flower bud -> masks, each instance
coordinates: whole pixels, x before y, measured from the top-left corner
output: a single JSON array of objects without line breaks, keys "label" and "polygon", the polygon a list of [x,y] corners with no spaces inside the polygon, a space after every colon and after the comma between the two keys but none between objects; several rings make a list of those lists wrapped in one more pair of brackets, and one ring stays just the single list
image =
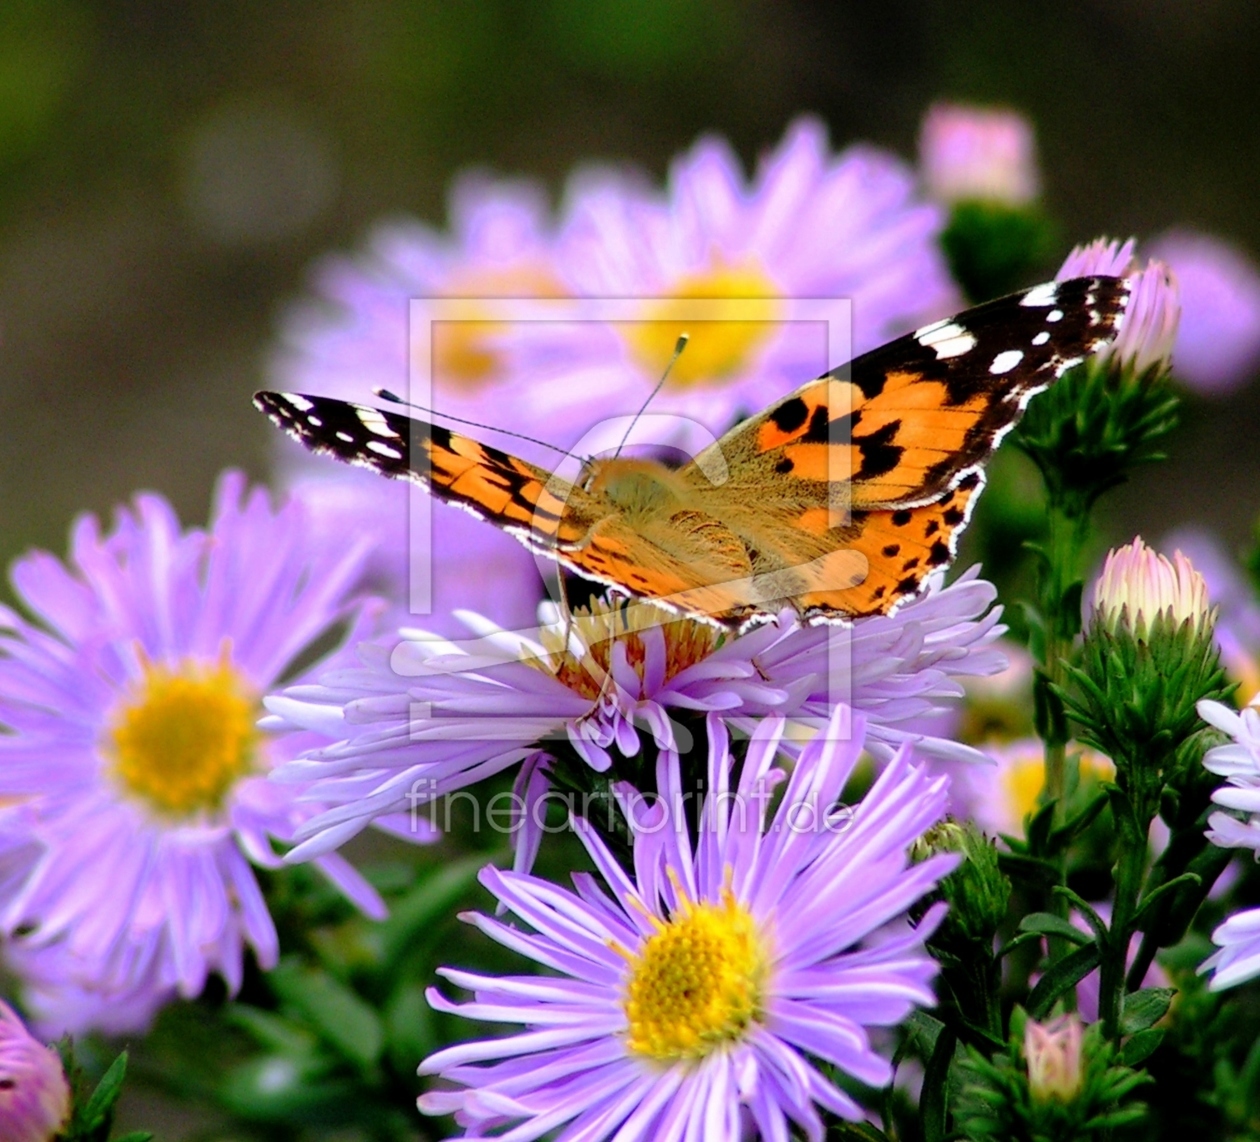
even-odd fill
[{"label": "flower bud", "polygon": [[1101,238],[1090,243],[1075,247],[1055,277],[1061,281],[1092,275],[1127,276],[1131,281],[1131,295],[1120,332],[1113,343],[1099,352],[1097,361],[1111,361],[1139,376],[1148,372],[1163,373],[1168,370],[1177,336],[1181,312],[1180,296],[1175,275],[1164,262],[1152,258],[1143,268],[1134,256],[1135,244],[1133,239],[1123,242]]},{"label": "flower bud", "polygon": [[1055,1100],[1069,1104],[1078,1096],[1082,1083],[1082,1024],[1074,1014],[1068,1014],[1041,1025],[1030,1018],[1025,1025],[1024,1051],[1027,1063],[1029,1088],[1034,1100],[1041,1102]]},{"label": "flower bud", "polygon": [[929,108],[920,133],[920,161],[926,187],[932,196],[947,203],[976,200],[1022,207],[1039,196],[1039,181],[1033,128],[1026,118],[1014,111],[938,103]]},{"label": "flower bud", "polygon": [[1146,638],[1158,618],[1162,617],[1175,628],[1188,621],[1196,628],[1211,624],[1213,617],[1204,578],[1178,549],[1171,560],[1147,547],[1138,536],[1132,543],[1109,553],[1094,590],[1095,619],[1114,631],[1124,624],[1139,638]]},{"label": "flower bud", "polygon": [[1094,609],[1085,633],[1079,667],[1069,668],[1076,686],[1064,697],[1069,712],[1082,728],[1080,739],[1100,749],[1115,762],[1120,785],[1130,789],[1140,777],[1144,811],[1152,812],[1162,784],[1178,787],[1190,775],[1176,758],[1180,746],[1203,727],[1195,705],[1202,699],[1223,700],[1231,693],[1213,635],[1215,610],[1210,607],[1204,579],[1179,551],[1170,561],[1138,540],[1109,554],[1093,593]]},{"label": "flower bud", "polygon": [[957,868],[940,882],[939,893],[951,907],[931,942],[956,954],[967,954],[967,945],[981,945],[988,951],[998,926],[1005,917],[1011,890],[1010,881],[1000,869],[995,844],[970,822],[962,823],[947,820],[931,828],[917,841],[912,850],[912,858],[919,862],[939,853],[960,853],[964,858]]},{"label": "flower bud", "polygon": [[0,1137],[7,1142],[50,1142],[68,1122],[71,1104],[71,1092],[58,1054],[33,1038],[12,1009],[0,1001]]}]

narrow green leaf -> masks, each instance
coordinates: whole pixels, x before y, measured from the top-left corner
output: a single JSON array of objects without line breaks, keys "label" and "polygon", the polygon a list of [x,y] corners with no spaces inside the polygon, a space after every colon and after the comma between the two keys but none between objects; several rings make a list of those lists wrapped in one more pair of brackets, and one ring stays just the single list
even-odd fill
[{"label": "narrow green leaf", "polygon": [[948,1086],[949,1073],[956,1047],[956,1035],[950,1027],[944,1026],[939,1034],[925,1069],[924,1079],[920,1097],[920,1113],[924,1142],[945,1142],[947,1128]]},{"label": "narrow green leaf", "polygon": [[485,855],[476,855],[447,865],[425,875],[402,900],[392,905],[390,917],[381,924],[381,970],[384,975],[390,975],[393,967],[425,931],[441,917],[449,913],[472,887],[482,867],[493,861]]},{"label": "narrow green leaf", "polygon": [[1165,1035],[1164,1028],[1151,1028],[1134,1033],[1124,1044],[1120,1053],[1121,1060],[1126,1066],[1135,1067],[1145,1061],[1160,1045]]},{"label": "narrow green leaf", "polygon": [[1060,937],[1078,946],[1092,943],[1093,939],[1089,934],[1076,927],[1066,920],[1053,914],[1041,912],[1029,914],[1021,920],[1019,926],[1020,931]]},{"label": "narrow green leaf", "polygon": [[301,967],[289,960],[276,968],[269,978],[274,989],[286,1005],[303,1015],[317,1034],[344,1057],[364,1069],[370,1068],[380,1057],[385,1042],[381,1020],[373,1008],[348,987],[321,970]]},{"label": "narrow green leaf", "polygon": [[1151,1027],[1167,1013],[1177,989],[1173,988],[1147,988],[1129,994],[1125,997],[1119,1027],[1123,1035],[1134,1035]]},{"label": "narrow green leaf", "polygon": [[1100,964],[1100,952],[1096,944],[1092,943],[1069,953],[1054,963],[1041,978],[1028,997],[1027,1008],[1029,1014],[1033,1019],[1041,1020],[1047,1017],[1058,998],[1075,985]]},{"label": "narrow green leaf", "polygon": [[108,1068],[93,1092],[83,1112],[83,1122],[89,1129],[94,1128],[105,1122],[111,1114],[120,1094],[127,1069],[128,1053],[124,1050]]},{"label": "narrow green leaf", "polygon": [[1141,903],[1135,916],[1134,927],[1138,930],[1144,930],[1144,921],[1151,913],[1156,904],[1182,887],[1196,887],[1202,884],[1202,877],[1193,872],[1185,872],[1167,881],[1151,891]]}]

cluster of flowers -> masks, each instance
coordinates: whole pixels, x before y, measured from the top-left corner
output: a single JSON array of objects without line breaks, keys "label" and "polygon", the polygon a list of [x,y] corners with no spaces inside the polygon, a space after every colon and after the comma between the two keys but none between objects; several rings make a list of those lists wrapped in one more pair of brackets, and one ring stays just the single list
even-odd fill
[{"label": "cluster of flowers", "polygon": [[[495,529],[435,505],[430,549],[408,545],[406,494],[376,479],[286,450],[279,465],[290,499],[279,508],[233,473],[222,477],[208,528],[183,530],[163,499],[140,495],[105,531],[90,517],[76,524],[67,562],[39,552],[16,562],[11,578],[28,616],[0,609],[0,912],[7,963],[40,1030],[135,1031],[174,996],[198,996],[211,972],[238,988],[247,948],[264,970],[278,961],[277,935],[253,869],[310,859],[367,916],[383,915],[382,899],[336,850],[368,824],[420,842],[435,834],[423,807],[492,775],[515,769],[514,869],[485,869],[482,884],[523,926],[476,915],[481,931],[554,974],[493,978],[450,969],[445,978],[474,997],[462,1005],[431,991],[434,1007],[524,1028],[516,1035],[444,1048],[422,1065],[445,1082],[420,1102],[478,1134],[520,1124],[511,1137],[536,1138],[569,1123],[572,1136],[735,1138],[751,1122],[767,1139],[823,1132],[819,1111],[861,1117],[830,1068],[877,1087],[893,1076],[866,1029],[899,1024],[915,1005],[932,1005],[935,962],[924,949],[943,907],[905,916],[958,862],[947,854],[912,863],[907,850],[948,808],[950,771],[988,760],[953,732],[961,677],[995,676],[1004,666],[994,588],[970,571],[896,611],[844,629],[803,627],[791,616],[740,635],[597,600],[570,616],[550,608],[529,554]],[[852,297],[856,353],[961,306],[938,243],[950,201],[974,196],[1024,202],[1038,193],[1030,138],[1019,121],[938,107],[924,127],[923,197],[913,171],[870,147],[833,154],[818,123],[797,123],[749,181],[723,143],[705,139],[672,167],[664,194],[623,173],[591,169],[572,178],[555,219],[534,186],[478,179],[456,186],[449,236],[412,224],[381,228],[364,258],[328,262],[317,279],[322,304],[293,314],[274,368],[282,387],[361,399],[374,387],[407,389],[410,297],[753,298],[766,307],[762,321],[728,321],[701,355],[679,361],[653,407],[719,430],[820,370],[775,324],[796,297]],[[435,329],[433,375],[438,407],[573,447],[593,421],[637,409],[652,390],[676,332],[668,325],[521,330],[488,319]],[[1132,243],[1097,243],[1073,252],[1059,275],[1128,274],[1135,297],[1113,359],[1135,370],[1166,362],[1175,345],[1204,388],[1226,388],[1252,364],[1260,325],[1260,278],[1201,238],[1167,238],[1162,261],[1136,262]],[[610,787],[631,838],[628,868],[579,812],[571,822],[597,871],[563,888],[533,874],[552,773],[562,752],[600,775],[655,751],[655,800],[622,780]],[[1260,813],[1260,711],[1203,713],[1237,740],[1208,763],[1231,780],[1221,804]],[[1218,984],[1260,972],[1260,920],[1243,913],[1221,929]],[[1192,323],[1198,281],[1219,283],[1228,262],[1239,313],[1232,340]],[[433,612],[399,636],[413,559],[430,557]],[[687,735],[702,724],[707,746],[704,801],[688,821]],[[856,808],[836,808],[863,749],[882,767]],[[954,782],[955,813],[996,799],[969,779]],[[1255,847],[1257,831],[1224,817],[1212,839]],[[1181,335],[1169,263],[1188,289]],[[309,662],[337,631],[339,647]]]}]

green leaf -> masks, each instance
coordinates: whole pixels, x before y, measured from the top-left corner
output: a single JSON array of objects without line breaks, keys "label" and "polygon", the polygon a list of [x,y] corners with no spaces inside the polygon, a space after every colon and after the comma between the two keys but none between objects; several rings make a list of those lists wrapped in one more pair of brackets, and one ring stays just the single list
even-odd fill
[{"label": "green leaf", "polygon": [[1097,939],[1104,940],[1108,934],[1107,924],[1091,905],[1072,889],[1063,885],[1056,885],[1052,890],[1054,894],[1063,898],[1080,913],[1093,931]]},{"label": "green leaf", "polygon": [[381,1056],[385,1035],[376,1011],[352,990],[322,970],[299,966],[291,960],[283,963],[272,972],[269,978],[273,988],[284,1003],[303,1015],[320,1037],[344,1057],[363,1069],[371,1068]]},{"label": "green leaf", "polygon": [[924,1142],[942,1142],[946,1138],[948,1098],[948,1078],[956,1047],[955,1031],[943,1025],[926,1066],[920,1098],[920,1113]]},{"label": "green leaf", "polygon": [[1120,1059],[1126,1066],[1135,1067],[1146,1060],[1160,1045],[1165,1035],[1164,1028],[1151,1028],[1134,1033],[1124,1044],[1120,1053]]},{"label": "green leaf", "polygon": [[1185,872],[1165,882],[1150,892],[1142,902],[1134,918],[1134,929],[1144,930],[1144,921],[1151,913],[1152,908],[1159,902],[1182,887],[1199,887],[1202,883],[1202,877],[1193,872]]},{"label": "green leaf", "polygon": [[1151,1027],[1167,1013],[1177,989],[1173,988],[1147,988],[1129,994],[1125,997],[1119,1027],[1123,1035],[1134,1035]]},{"label": "green leaf", "polygon": [[381,969],[383,976],[391,976],[397,963],[415,944],[420,936],[451,911],[470,890],[483,866],[493,861],[485,855],[475,855],[444,866],[423,877],[402,900],[392,905],[390,916],[381,926]]},{"label": "green leaf", "polygon": [[114,1142],[150,1142],[155,1137],[152,1133],[143,1131],[131,1132],[119,1138],[114,1140]]},{"label": "green leaf", "polygon": [[1026,1006],[1030,1016],[1037,1020],[1045,1019],[1059,998],[1100,964],[1100,951],[1096,944],[1092,943],[1077,949],[1053,963],[1030,993]]},{"label": "green leaf", "polygon": [[109,1120],[121,1091],[127,1068],[128,1053],[124,1050],[108,1068],[93,1092],[82,1114],[83,1123],[89,1129],[97,1128]]},{"label": "green leaf", "polygon": [[1042,855],[1048,852],[1048,843],[1054,816],[1054,804],[1051,802],[1043,806],[1033,815],[1028,824],[1027,831],[1029,847],[1032,853]]},{"label": "green leaf", "polygon": [[1073,840],[1085,832],[1110,802],[1107,793],[1099,793],[1076,815],[1050,834],[1050,844],[1054,851],[1059,851],[1067,846]]},{"label": "green leaf", "polygon": [[1020,931],[1060,937],[1078,946],[1094,943],[1093,938],[1066,920],[1052,914],[1043,912],[1029,914],[1020,921],[1019,927]]},{"label": "green leaf", "polygon": [[310,1030],[275,1012],[269,1011],[244,1003],[230,1003],[224,1009],[224,1017],[226,1021],[243,1029],[263,1048],[281,1054],[296,1055],[312,1051],[317,1041]]}]

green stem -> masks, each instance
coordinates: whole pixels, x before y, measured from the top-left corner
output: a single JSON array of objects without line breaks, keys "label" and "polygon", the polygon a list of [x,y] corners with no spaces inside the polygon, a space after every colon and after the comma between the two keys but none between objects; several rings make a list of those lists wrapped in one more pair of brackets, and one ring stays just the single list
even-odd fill
[{"label": "green stem", "polygon": [[1116,797],[1112,803],[1113,813],[1117,818],[1120,847],[1114,872],[1115,886],[1113,912],[1100,968],[1099,1017],[1108,1038],[1117,1039],[1125,991],[1127,956],[1140,900],[1148,853],[1147,836],[1156,805],[1149,789],[1130,787],[1127,798]]}]

